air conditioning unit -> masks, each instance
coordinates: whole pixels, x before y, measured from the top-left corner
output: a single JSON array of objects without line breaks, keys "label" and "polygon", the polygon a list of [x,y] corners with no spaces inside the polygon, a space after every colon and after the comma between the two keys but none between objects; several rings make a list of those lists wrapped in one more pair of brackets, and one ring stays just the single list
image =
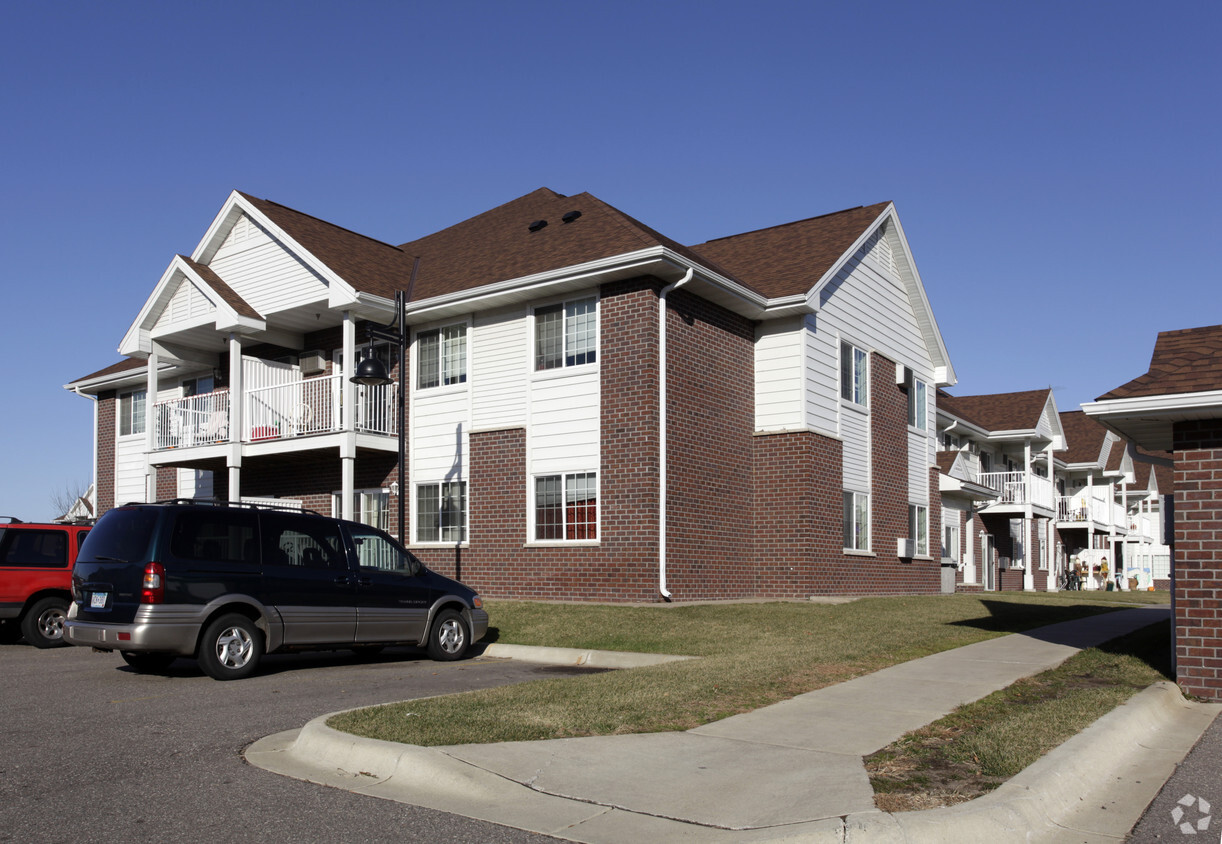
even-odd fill
[{"label": "air conditioning unit", "polygon": [[909,367],[897,362],[895,365],[896,369],[896,384],[905,387],[911,387],[913,380],[913,370]]},{"label": "air conditioning unit", "polygon": [[302,375],[307,376],[320,374],[325,371],[325,366],[326,362],[325,355],[320,351],[303,352],[299,357],[299,363]]},{"label": "air conditioning unit", "polygon": [[915,557],[915,540],[908,538],[897,538],[897,557],[904,559],[909,559]]}]

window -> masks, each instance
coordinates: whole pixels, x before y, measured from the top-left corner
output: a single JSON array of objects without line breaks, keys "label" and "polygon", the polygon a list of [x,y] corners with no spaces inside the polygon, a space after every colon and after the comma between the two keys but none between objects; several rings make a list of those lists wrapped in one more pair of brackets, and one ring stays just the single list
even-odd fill
[{"label": "window", "polygon": [[564,475],[540,476],[535,479],[535,540],[597,540],[597,492],[596,473],[578,473]]},{"label": "window", "polygon": [[943,538],[941,557],[944,561],[952,562],[958,565],[961,557],[960,540],[960,526],[956,523],[949,521],[948,516],[948,511],[944,511]]},{"label": "window", "polygon": [[432,484],[419,484],[416,489],[416,542],[466,542],[466,481],[453,481]]},{"label": "window", "polygon": [[0,527],[0,565],[16,567],[45,568],[66,568],[68,564],[68,532],[63,530],[19,529],[6,531]]},{"label": "window", "polygon": [[844,548],[851,550],[868,551],[870,546],[869,525],[869,494],[845,491],[843,495],[844,507],[843,519],[844,539]]},{"label": "window", "polygon": [[287,513],[265,512],[261,517],[263,541],[263,560],[265,565],[283,565],[314,569],[328,569],[347,570],[348,564],[339,530],[339,524],[329,519]]},{"label": "window", "polygon": [[539,371],[596,363],[597,329],[597,300],[592,297],[572,302],[535,309],[535,369]]},{"label": "window", "polygon": [[847,342],[841,342],[841,398],[863,406],[867,404],[868,392],[867,394],[868,376],[867,367],[868,357],[867,353]]},{"label": "window", "polygon": [[349,530],[357,549],[359,567],[414,576],[421,571],[422,565],[418,559],[383,532],[372,528],[352,527]]},{"label": "window", "polygon": [[914,379],[908,391],[908,424],[921,430],[925,430],[927,426],[927,384],[920,380]]},{"label": "window", "polygon": [[255,511],[212,508],[184,510],[175,514],[170,536],[169,554],[177,560],[187,562],[205,562],[215,564],[231,563],[258,566],[259,557],[256,539],[259,530]]},{"label": "window", "polygon": [[464,383],[467,379],[466,360],[466,324],[419,332],[417,336],[418,369],[417,374],[418,389]]},{"label": "window", "polygon": [[924,505],[909,505],[909,536],[914,542],[916,556],[929,556],[929,532],[928,507]]},{"label": "window", "polygon": [[143,434],[146,430],[145,415],[146,391],[141,390],[122,394],[119,398],[118,420],[119,436],[125,436]]},{"label": "window", "polygon": [[[353,520],[383,530],[388,529],[389,515],[389,492],[381,489],[353,490]],[[340,492],[334,492],[332,500],[332,513],[337,518],[342,516],[342,498]]]}]

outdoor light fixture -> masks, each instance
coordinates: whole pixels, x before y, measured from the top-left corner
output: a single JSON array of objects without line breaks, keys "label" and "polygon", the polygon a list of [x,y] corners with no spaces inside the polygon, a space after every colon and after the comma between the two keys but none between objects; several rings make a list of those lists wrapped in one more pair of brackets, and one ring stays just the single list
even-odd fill
[{"label": "outdoor light fixture", "polygon": [[392,484],[392,490],[396,491],[398,523],[398,538],[401,545],[406,546],[405,535],[405,495],[398,494],[399,483],[404,483],[406,449],[405,426],[405,404],[406,392],[403,382],[403,377],[406,370],[406,352],[408,333],[404,320],[405,296],[401,289],[395,292],[395,317],[389,326],[368,326],[369,345],[365,356],[350,379],[354,383],[368,387],[388,386],[394,382],[387,372],[385,365],[374,355],[373,340],[388,342],[397,347],[400,379],[397,413],[398,457],[398,482]]}]

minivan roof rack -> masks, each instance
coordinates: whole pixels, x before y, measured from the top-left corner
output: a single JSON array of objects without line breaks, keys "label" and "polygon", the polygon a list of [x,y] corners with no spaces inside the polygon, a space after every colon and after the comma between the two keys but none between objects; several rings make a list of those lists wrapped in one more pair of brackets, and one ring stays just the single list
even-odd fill
[{"label": "minivan roof rack", "polygon": [[224,501],[213,498],[208,499],[174,498],[152,502],[158,505],[181,505],[227,507],[244,507],[254,509],[261,509],[299,513],[322,516],[319,512],[301,506],[277,505],[261,502]]}]

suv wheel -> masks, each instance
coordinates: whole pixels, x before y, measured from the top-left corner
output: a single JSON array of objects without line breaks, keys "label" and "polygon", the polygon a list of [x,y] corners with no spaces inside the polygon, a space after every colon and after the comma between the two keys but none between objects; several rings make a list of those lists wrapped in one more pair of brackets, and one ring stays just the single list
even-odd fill
[{"label": "suv wheel", "polygon": [[442,661],[451,661],[459,659],[465,654],[468,644],[467,627],[460,613],[453,610],[443,610],[436,618],[429,635],[428,652],[431,658]]},{"label": "suv wheel", "polygon": [[246,678],[255,672],[261,659],[263,647],[261,632],[249,618],[236,614],[229,614],[218,618],[208,625],[199,644],[198,661],[205,673],[217,680],[230,680]]},{"label": "suv wheel", "polygon": [[48,597],[35,602],[23,618],[21,623],[22,633],[28,643],[38,648],[50,648],[66,645],[63,636],[63,627],[68,607],[64,598]]}]

